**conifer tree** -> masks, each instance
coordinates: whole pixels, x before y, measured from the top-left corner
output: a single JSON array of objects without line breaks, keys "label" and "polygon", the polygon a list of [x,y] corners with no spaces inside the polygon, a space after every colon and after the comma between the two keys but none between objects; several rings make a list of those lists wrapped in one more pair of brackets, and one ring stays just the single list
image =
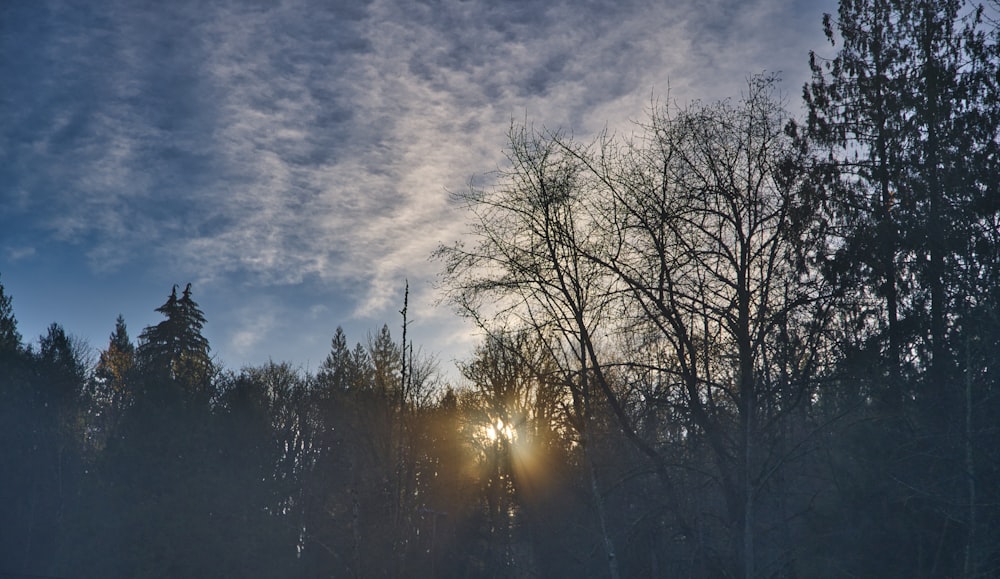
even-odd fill
[{"label": "conifer tree", "polygon": [[12,301],[11,297],[5,294],[4,288],[2,283],[0,283],[0,355],[19,352],[22,346],[21,341],[21,336],[17,329],[17,322],[12,309]]},{"label": "conifer tree", "polygon": [[191,285],[189,282],[179,299],[176,293],[177,285],[174,286],[166,302],[157,309],[166,319],[156,325],[145,328],[140,336],[138,355],[139,363],[144,375],[154,379],[164,379],[179,384],[190,394],[200,395],[206,393],[212,370],[209,341],[200,333],[206,321],[198,305],[191,297]]},{"label": "conifer tree", "polygon": [[[226,448],[219,446],[218,422],[209,403],[214,379],[208,341],[201,333],[206,318],[192,298],[190,283],[179,296],[175,285],[164,304],[155,310],[166,319],[142,331],[136,351],[136,370],[132,400],[112,425],[99,467],[104,480],[109,482],[100,490],[111,522],[109,533],[123,538],[117,544],[103,543],[104,552],[95,555],[95,564],[105,566],[93,576],[155,576],[150,570],[169,558],[171,567],[161,576],[227,576],[233,573],[204,571],[224,561],[213,541],[224,534],[215,527],[226,509],[215,494],[224,472],[219,468]],[[112,335],[110,349],[127,348],[123,326]],[[174,555],[183,549],[184,557]]]},{"label": "conifer tree", "polygon": [[321,365],[317,376],[321,385],[331,391],[336,392],[346,391],[351,385],[350,381],[351,377],[351,354],[347,344],[346,335],[342,328],[338,326],[331,341],[331,350]]},{"label": "conifer tree", "polygon": [[110,335],[107,349],[101,352],[95,372],[97,387],[95,394],[99,404],[103,406],[111,425],[115,422],[117,416],[130,404],[134,394],[131,389],[136,367],[136,353],[134,344],[131,342],[123,316],[119,314],[117,318],[114,332]]},{"label": "conifer tree", "polygon": [[97,377],[102,380],[117,385],[123,385],[126,376],[135,364],[135,347],[130,339],[123,315],[117,317],[114,332],[110,335],[107,349],[101,353],[96,372]]},{"label": "conifer tree", "polygon": [[[993,447],[992,364],[977,358],[977,345],[994,333],[996,307],[989,279],[998,255],[996,167],[999,130],[997,29],[987,33],[983,9],[968,0],[841,0],[838,15],[824,18],[825,35],[838,49],[833,59],[810,58],[814,77],[804,90],[812,139],[826,148],[831,179],[830,216],[839,249],[830,271],[843,293],[842,305],[845,398],[878,420],[866,420],[833,456],[845,502],[834,510],[857,515],[828,544],[851,556],[834,555],[846,571],[881,576],[980,576],[998,554],[984,520],[997,517],[987,490],[997,486],[980,464]],[[920,501],[912,501],[914,489],[920,489]],[[887,404],[867,407],[873,398]]]},{"label": "conifer tree", "polygon": [[35,533],[30,532],[37,519],[32,508],[37,502],[37,478],[35,474],[37,450],[37,406],[34,395],[30,357],[25,354],[12,307],[12,301],[0,282],[0,441],[0,538],[0,564],[6,572],[14,572],[29,569],[33,555],[32,544],[37,544]]},{"label": "conifer tree", "polygon": [[[834,58],[825,61],[814,54],[809,57],[814,79],[804,89],[811,138],[827,148],[833,192],[830,199],[834,230],[843,239],[833,268],[853,311],[863,318],[856,323],[876,330],[858,333],[867,341],[852,345],[885,369],[884,398],[898,406],[905,394],[903,381],[925,373],[931,382],[940,383],[956,352],[949,350],[954,319],[963,300],[955,283],[970,256],[966,248],[969,233],[992,221],[996,208],[986,201],[995,195],[996,156],[1000,119],[996,106],[997,48],[983,32],[983,13],[964,0],[867,0],[841,2],[838,15],[824,18],[825,34],[838,49]],[[942,387],[933,386],[919,394],[941,404]]]},{"label": "conifer tree", "polygon": [[39,367],[39,376],[43,383],[41,384],[43,400],[52,400],[61,405],[72,402],[81,392],[86,378],[87,368],[73,344],[71,339],[60,324],[52,323],[49,327],[46,334],[40,337],[37,359]]}]

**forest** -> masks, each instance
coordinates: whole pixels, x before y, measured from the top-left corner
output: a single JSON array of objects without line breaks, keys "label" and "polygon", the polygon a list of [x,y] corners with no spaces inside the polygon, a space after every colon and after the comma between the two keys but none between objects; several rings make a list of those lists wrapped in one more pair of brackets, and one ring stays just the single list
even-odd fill
[{"label": "forest", "polygon": [[832,57],[808,54],[812,74],[795,103],[782,95],[777,75],[751,75],[741,96],[719,102],[653,106],[629,135],[605,133],[589,141],[515,122],[507,138],[507,162],[486,185],[454,195],[469,222],[466,240],[435,251],[442,300],[479,327],[481,341],[450,384],[408,336],[408,289],[400,288],[401,315],[353,344],[341,328],[333,329],[329,355],[314,374],[279,361],[232,370],[215,363],[191,284],[174,286],[157,310],[163,319],[133,337],[121,315],[95,355],[56,322],[32,344],[18,333],[14,295],[0,294],[0,578],[200,577],[643,578],[1000,577],[1000,29],[990,8],[960,0],[843,0],[823,22]]}]

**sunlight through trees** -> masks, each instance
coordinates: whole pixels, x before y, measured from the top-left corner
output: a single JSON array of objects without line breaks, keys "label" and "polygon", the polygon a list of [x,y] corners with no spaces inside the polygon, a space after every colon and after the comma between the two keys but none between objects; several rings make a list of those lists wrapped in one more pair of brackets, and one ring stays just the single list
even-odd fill
[{"label": "sunlight through trees", "polygon": [[409,283],[399,289],[400,319],[387,321],[353,344],[341,327],[332,328],[328,354],[315,372],[276,360],[232,370],[215,361],[192,285],[175,285],[155,312],[162,318],[132,339],[122,315],[99,351],[54,322],[33,342],[19,333],[13,297],[0,288],[0,577],[372,577],[413,578],[830,577],[1000,577],[1000,156],[1000,6],[950,0],[846,0],[823,23],[833,56],[809,55],[812,78],[804,88],[805,118],[795,119],[774,75],[751,75],[741,95],[720,102],[655,103],[629,134],[601,134],[589,141],[515,122],[508,133],[507,162],[486,185],[454,195],[470,227],[464,240],[437,250],[443,299],[478,326],[480,340],[453,380],[413,342]]}]

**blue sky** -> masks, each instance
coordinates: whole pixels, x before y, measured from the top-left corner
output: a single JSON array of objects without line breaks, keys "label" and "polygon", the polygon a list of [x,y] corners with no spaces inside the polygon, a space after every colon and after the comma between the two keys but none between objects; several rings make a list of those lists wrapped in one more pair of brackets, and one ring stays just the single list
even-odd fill
[{"label": "blue sky", "polygon": [[117,315],[123,314],[133,337],[153,322],[172,285],[191,283],[208,321],[205,332],[218,359],[231,369],[272,359],[313,371],[323,359],[338,324],[355,343],[386,322],[397,336],[404,281],[409,279],[411,332],[418,346],[438,357],[445,372],[471,349],[473,329],[438,300],[434,285],[438,265],[427,258],[436,246],[462,238],[465,217],[449,204],[449,193],[502,164],[505,135],[512,119],[566,130],[583,139],[606,127],[623,131],[658,97],[682,103],[738,95],[748,74],[780,70],[791,109],[798,107],[810,49],[833,55],[821,32],[821,15],[837,8],[833,0],[567,0],[550,2],[479,0],[222,0],[6,0],[0,4],[0,274],[26,341],[34,341],[52,321],[99,349],[105,347]]}]

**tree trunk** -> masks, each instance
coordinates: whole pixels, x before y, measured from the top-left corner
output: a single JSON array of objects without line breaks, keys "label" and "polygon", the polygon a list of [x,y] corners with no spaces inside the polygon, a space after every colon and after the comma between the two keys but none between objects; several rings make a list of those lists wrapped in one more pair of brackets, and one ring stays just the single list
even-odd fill
[{"label": "tree trunk", "polygon": [[584,451],[589,473],[591,491],[594,502],[602,537],[602,541],[608,563],[609,578],[614,579],[619,579],[620,577],[614,545],[608,531],[606,513],[606,505],[598,483],[595,466],[593,462],[591,454],[588,448],[584,445]]},{"label": "tree trunk", "polygon": [[970,578],[975,576],[975,556],[974,547],[976,538],[977,498],[975,461],[973,451],[973,399],[971,358],[969,340],[966,335],[965,344],[965,440],[965,474],[967,481],[968,504],[967,509],[967,532],[963,566],[963,577]]}]

